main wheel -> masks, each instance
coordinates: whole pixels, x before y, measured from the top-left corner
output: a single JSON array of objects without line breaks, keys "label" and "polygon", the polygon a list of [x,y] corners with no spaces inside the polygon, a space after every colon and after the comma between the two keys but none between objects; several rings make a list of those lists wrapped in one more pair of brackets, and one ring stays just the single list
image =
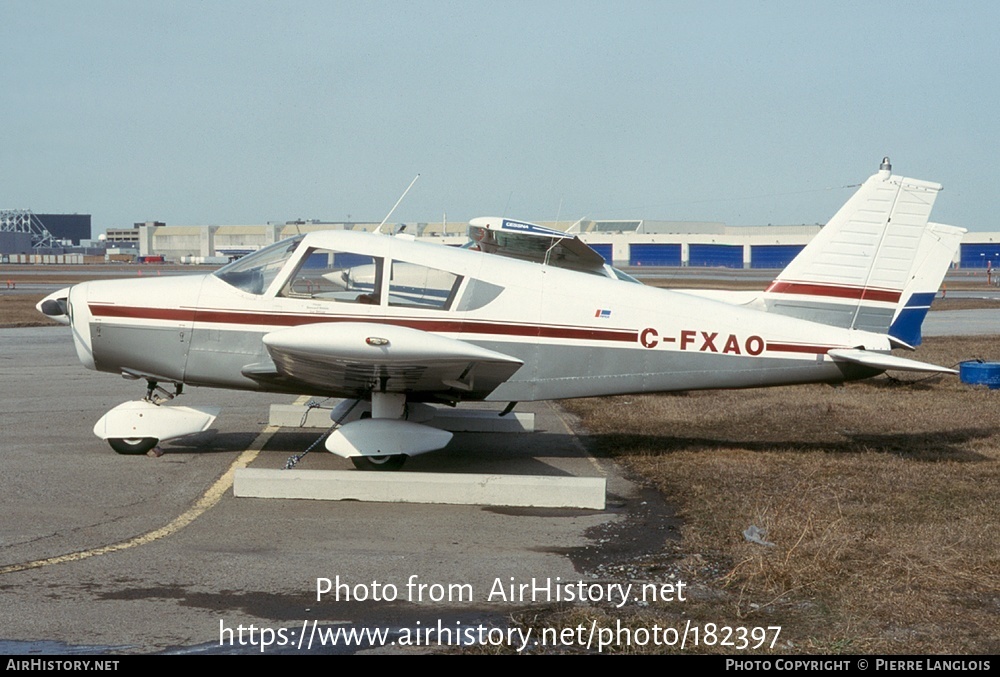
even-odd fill
[{"label": "main wheel", "polygon": [[351,460],[357,470],[376,471],[394,471],[400,469],[406,461],[407,456],[403,454],[396,455],[376,456],[352,456]]},{"label": "main wheel", "polygon": [[144,454],[152,449],[158,444],[159,440],[155,438],[148,437],[146,438],[109,438],[107,441],[114,451],[120,454],[127,455],[135,455]]}]

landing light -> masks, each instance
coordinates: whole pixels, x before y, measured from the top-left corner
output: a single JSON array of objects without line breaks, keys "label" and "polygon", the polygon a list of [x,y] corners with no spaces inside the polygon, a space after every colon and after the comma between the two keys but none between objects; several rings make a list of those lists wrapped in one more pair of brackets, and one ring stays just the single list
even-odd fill
[{"label": "landing light", "polygon": [[373,346],[386,346],[390,344],[389,340],[385,338],[375,337],[370,337],[366,338],[366,344]]}]

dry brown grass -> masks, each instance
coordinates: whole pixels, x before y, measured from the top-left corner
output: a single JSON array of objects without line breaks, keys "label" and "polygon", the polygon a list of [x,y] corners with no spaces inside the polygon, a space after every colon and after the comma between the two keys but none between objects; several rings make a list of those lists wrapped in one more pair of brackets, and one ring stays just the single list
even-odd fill
[{"label": "dry brown grass", "polygon": [[1000,309],[1000,300],[988,298],[942,298],[938,297],[933,301],[932,310],[956,310],[979,309]]},{"label": "dry brown grass", "polygon": [[[565,406],[580,417],[596,453],[613,456],[661,490],[683,520],[682,539],[661,553],[660,567],[681,575],[695,587],[695,601],[641,612],[635,623],[677,623],[680,618],[733,625],[782,625],[777,651],[811,653],[995,653],[1000,650],[1000,430],[997,426],[1000,392],[966,386],[953,376],[921,380],[909,374],[904,382],[884,377],[834,388],[820,385],[773,389],[623,397],[572,401]],[[1000,343],[992,338],[928,339],[918,358],[947,365],[972,357],[1000,359]],[[748,543],[740,534],[751,524],[765,529],[775,548]]]},{"label": "dry brown grass", "polygon": [[0,265],[0,328],[41,326],[57,324],[35,311],[35,305],[49,293],[12,293],[5,290],[6,280],[12,280],[23,290],[25,285],[70,285],[94,279],[130,278],[138,276],[144,270],[146,275],[176,272],[187,273],[208,272],[212,267],[169,265],[138,266],[122,264],[100,265]]},{"label": "dry brown grass", "polygon": [[0,328],[55,325],[56,323],[42,315],[34,307],[45,295],[24,294],[26,295],[0,295]]},{"label": "dry brown grass", "polygon": [[137,265],[121,263],[106,264],[76,265],[42,264],[0,264],[0,281],[12,280],[18,283],[73,284],[92,279],[128,278],[137,276],[141,270],[148,274],[175,272],[189,273],[214,270],[213,266],[194,266],[174,264],[157,264]]}]

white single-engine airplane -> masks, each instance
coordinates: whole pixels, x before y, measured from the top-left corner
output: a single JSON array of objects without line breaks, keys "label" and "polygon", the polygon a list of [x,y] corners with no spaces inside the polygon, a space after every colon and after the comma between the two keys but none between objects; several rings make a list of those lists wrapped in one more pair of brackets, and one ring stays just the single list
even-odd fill
[{"label": "white single-engine airplane", "polygon": [[[649,392],[840,382],[871,377],[889,369],[949,373],[949,369],[889,354],[893,347],[911,347],[892,326],[940,283],[962,231],[927,223],[940,185],[892,175],[886,161],[766,291],[761,293],[671,291],[644,286],[612,268],[575,236],[514,220],[481,218],[470,223],[471,247],[460,249],[419,242],[410,237],[339,231],[314,232],[274,244],[207,275],[85,282],[56,292],[38,304],[39,311],[71,326],[79,360],[89,368],[147,381],[147,397],[112,408],[94,428],[119,453],[144,453],[159,442],[207,429],[219,410],[164,405],[186,385],[340,397],[361,401],[371,416],[340,425],[326,440],[326,448],[364,469],[397,469],[408,456],[443,448],[452,435],[413,420],[417,402],[456,404],[465,401],[515,402]],[[920,318],[907,320],[908,334],[919,336]]]}]

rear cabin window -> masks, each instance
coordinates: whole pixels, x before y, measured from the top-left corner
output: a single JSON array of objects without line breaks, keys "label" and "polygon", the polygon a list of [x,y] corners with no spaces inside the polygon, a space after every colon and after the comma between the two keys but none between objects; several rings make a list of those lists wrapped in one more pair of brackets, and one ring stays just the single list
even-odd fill
[{"label": "rear cabin window", "polygon": [[445,310],[450,309],[462,280],[462,277],[450,272],[404,261],[392,261],[389,281],[388,302],[390,306],[396,306]]}]

